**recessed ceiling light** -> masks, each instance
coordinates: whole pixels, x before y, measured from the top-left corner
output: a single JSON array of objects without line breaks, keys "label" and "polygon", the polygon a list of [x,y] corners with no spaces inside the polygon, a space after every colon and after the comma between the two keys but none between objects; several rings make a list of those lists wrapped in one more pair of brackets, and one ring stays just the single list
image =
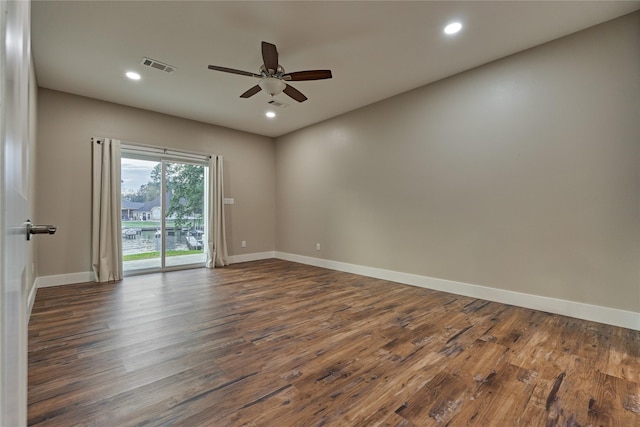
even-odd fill
[{"label": "recessed ceiling light", "polygon": [[266,117],[270,118],[274,118],[276,116],[275,112],[269,111],[265,113]]},{"label": "recessed ceiling light", "polygon": [[127,72],[126,75],[129,79],[136,80],[140,80],[141,78],[141,77],[138,73],[132,72]]},{"label": "recessed ceiling light", "polygon": [[458,22],[454,22],[449,24],[444,28],[444,32],[449,35],[454,34],[458,32],[462,29],[462,24]]}]

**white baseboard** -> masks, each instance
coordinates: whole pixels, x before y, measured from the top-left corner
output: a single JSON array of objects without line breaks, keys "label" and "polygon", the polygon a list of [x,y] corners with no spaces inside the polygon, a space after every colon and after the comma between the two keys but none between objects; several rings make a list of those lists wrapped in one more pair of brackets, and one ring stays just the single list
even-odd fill
[{"label": "white baseboard", "polygon": [[[275,251],[228,256],[231,264],[275,258],[391,281],[476,298],[533,309],[636,330],[640,330],[640,313],[601,306],[529,294],[447,280],[377,268]],[[31,309],[37,288],[88,282],[94,281],[93,272],[80,272],[67,274],[38,277],[29,296],[29,309]]]},{"label": "white baseboard", "polygon": [[40,288],[72,284],[90,282],[94,281],[94,272],[79,272],[77,273],[73,273],[57,275],[43,276],[39,276],[36,280],[36,286],[33,288]]},{"label": "white baseboard", "polygon": [[[89,271],[90,272],[83,272],[64,274],[59,275],[41,276],[36,278],[34,289],[48,287],[65,285],[79,283],[92,282],[95,280],[94,273]],[[254,261],[275,258],[275,252],[271,251],[267,252],[264,252],[229,256],[228,259],[231,264]],[[35,290],[34,292],[34,299],[35,297]]]},{"label": "white baseboard", "polygon": [[255,253],[236,255],[228,256],[229,263],[232,264],[268,259],[275,258],[275,253],[273,250],[268,252]]},{"label": "white baseboard", "polygon": [[31,318],[30,317],[33,307],[35,300],[38,287],[37,284],[37,277],[34,281],[33,285],[28,295],[27,306],[27,314],[28,312],[27,318]]},{"label": "white baseboard", "polygon": [[476,298],[577,318],[636,330],[640,330],[640,313],[576,302],[482,286],[376,268],[298,255],[275,251],[275,257],[280,259],[386,280]]}]

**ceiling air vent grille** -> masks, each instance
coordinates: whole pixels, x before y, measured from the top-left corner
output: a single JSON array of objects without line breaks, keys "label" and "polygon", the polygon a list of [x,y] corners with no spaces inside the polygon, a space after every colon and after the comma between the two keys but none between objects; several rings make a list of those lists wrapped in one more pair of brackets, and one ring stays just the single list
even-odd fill
[{"label": "ceiling air vent grille", "polygon": [[276,107],[283,108],[287,107],[288,104],[286,104],[282,102],[278,101],[274,99],[271,100],[267,103]]},{"label": "ceiling air vent grille", "polygon": [[158,70],[168,72],[166,73],[171,73],[175,71],[176,67],[166,64],[156,60],[145,57],[143,57],[142,64],[149,67],[154,68]]}]

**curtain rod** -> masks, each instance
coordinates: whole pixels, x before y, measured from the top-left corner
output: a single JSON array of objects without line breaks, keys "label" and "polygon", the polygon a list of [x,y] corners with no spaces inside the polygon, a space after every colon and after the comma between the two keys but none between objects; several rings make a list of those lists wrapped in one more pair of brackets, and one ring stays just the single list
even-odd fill
[{"label": "curtain rod", "polygon": [[[200,156],[205,157],[209,159],[213,157],[211,154],[200,152],[177,149],[167,148],[144,144],[130,142],[120,140],[121,144],[130,146],[134,149],[141,148],[143,152],[145,148],[149,150],[147,152],[159,154],[169,154],[174,153],[180,155],[185,155]],[[91,140],[96,142],[100,145],[104,141],[105,137],[92,137]]]}]

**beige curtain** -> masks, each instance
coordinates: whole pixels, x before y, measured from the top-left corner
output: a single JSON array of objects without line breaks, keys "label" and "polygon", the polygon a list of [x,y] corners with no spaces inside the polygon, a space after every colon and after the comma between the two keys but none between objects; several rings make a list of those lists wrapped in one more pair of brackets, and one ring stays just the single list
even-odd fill
[{"label": "beige curtain", "polygon": [[207,182],[208,203],[207,218],[209,225],[207,228],[207,255],[206,268],[222,267],[229,264],[228,258],[225,227],[224,204],[223,175],[223,156],[212,156],[209,162],[209,178]]},{"label": "beige curtain", "polygon": [[95,282],[117,281],[122,279],[121,222],[120,202],[121,194],[120,179],[121,157],[119,140],[104,138],[103,140],[94,138],[92,141],[93,163],[92,224],[92,268],[95,275]]}]

